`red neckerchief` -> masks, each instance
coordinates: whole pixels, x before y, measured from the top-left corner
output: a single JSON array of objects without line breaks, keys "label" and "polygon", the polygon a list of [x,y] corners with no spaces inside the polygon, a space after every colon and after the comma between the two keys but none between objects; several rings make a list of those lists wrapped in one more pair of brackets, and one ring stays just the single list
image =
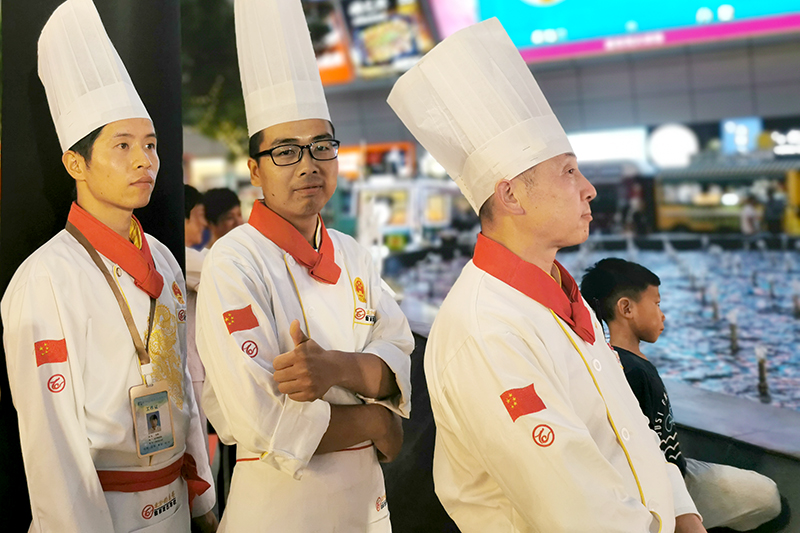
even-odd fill
[{"label": "red neckerchief", "polygon": [[163,277],[157,270],[148,244],[138,220],[133,216],[133,220],[138,227],[141,236],[142,248],[138,248],[127,239],[125,239],[95,218],[75,203],[73,203],[69,214],[68,219],[86,238],[99,253],[118,265],[126,272],[134,278],[135,284],[153,298],[158,298],[162,291],[164,283]]},{"label": "red neckerchief", "polygon": [[290,255],[309,271],[309,275],[316,280],[328,284],[336,284],[342,269],[335,263],[333,246],[321,217],[319,218],[321,238],[318,252],[312,247],[294,226],[270,209],[261,201],[257,201],[254,205],[248,223]]},{"label": "red neckerchief", "polygon": [[571,329],[585,341],[590,344],[594,344],[595,336],[590,314],[583,301],[576,282],[563,266],[558,261],[554,262],[561,275],[562,287],[540,268],[525,261],[500,244],[486,237],[481,233],[478,238],[472,262],[480,269],[521,292],[554,312],[569,325]]}]

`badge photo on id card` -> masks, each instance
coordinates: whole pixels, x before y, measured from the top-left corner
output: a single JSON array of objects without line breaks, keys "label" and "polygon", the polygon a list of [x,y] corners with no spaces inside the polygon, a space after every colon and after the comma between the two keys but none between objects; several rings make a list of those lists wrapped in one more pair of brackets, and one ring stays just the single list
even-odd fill
[{"label": "badge photo on id card", "polygon": [[130,389],[130,393],[137,447],[137,455],[142,458],[173,448],[175,444],[171,412],[171,405],[166,381],[157,382],[152,386],[140,385]]}]

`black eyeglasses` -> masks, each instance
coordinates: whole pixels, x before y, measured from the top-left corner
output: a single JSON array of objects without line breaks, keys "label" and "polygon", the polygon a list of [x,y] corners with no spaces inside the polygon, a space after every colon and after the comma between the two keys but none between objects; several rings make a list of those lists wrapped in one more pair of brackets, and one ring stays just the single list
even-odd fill
[{"label": "black eyeglasses", "polygon": [[309,153],[314,160],[323,161],[329,161],[337,158],[340,141],[332,139],[323,140],[312,142],[306,145],[285,144],[258,153],[252,156],[255,160],[268,154],[276,166],[289,166],[298,163],[302,158],[304,149],[308,149]]}]

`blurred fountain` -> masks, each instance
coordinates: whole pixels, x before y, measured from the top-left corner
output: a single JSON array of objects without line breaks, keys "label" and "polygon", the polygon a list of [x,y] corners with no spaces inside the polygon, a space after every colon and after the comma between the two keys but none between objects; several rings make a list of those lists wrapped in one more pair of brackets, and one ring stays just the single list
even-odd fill
[{"label": "blurred fountain", "polygon": [[800,319],[800,282],[796,279],[792,281],[792,290],[793,312],[795,319]]},{"label": "blurred fountain", "polygon": [[767,361],[767,347],[760,344],[755,347],[756,356],[758,361],[758,390],[761,402],[763,403],[771,403],[771,398],[767,381],[766,369]]},{"label": "blurred fountain", "polygon": [[629,261],[634,262],[638,262],[638,249],[635,244],[634,239],[632,235],[628,235],[626,238],[626,247],[627,257]]},{"label": "blurred fountain", "polygon": [[741,275],[742,267],[742,260],[741,256],[737,254],[733,256],[732,260],[733,272],[735,276],[739,276]]},{"label": "blurred fountain", "polygon": [[756,245],[763,257],[766,253],[767,247],[766,241],[763,239],[759,239],[756,241]]},{"label": "blurred fountain", "polygon": [[770,299],[774,300],[775,298],[775,289],[774,291],[775,283],[775,279],[773,275],[769,275],[767,276],[768,286],[768,292]]},{"label": "blurred fountain", "polygon": [[663,249],[667,256],[673,261],[677,261],[678,257],[676,251],[668,237],[665,234],[663,237]]},{"label": "blurred fountain", "polygon": [[735,354],[739,351],[738,338],[737,323],[738,313],[738,309],[733,309],[727,313],[726,318],[729,323],[730,331],[730,337],[731,353]]},{"label": "blurred fountain", "polygon": [[701,238],[701,247],[702,249],[707,251],[709,247],[710,241],[708,235],[702,235]]},{"label": "blurred fountain", "polygon": [[786,273],[791,273],[794,269],[794,262],[792,258],[790,253],[786,252],[784,254],[784,268]]},{"label": "blurred fountain", "polygon": [[780,237],[781,243],[781,248],[784,252],[785,251],[787,250],[788,242],[788,236],[786,233],[782,233]]},{"label": "blurred fountain", "polygon": [[719,291],[716,283],[711,283],[708,288],[708,296],[711,301],[713,321],[719,321]]}]

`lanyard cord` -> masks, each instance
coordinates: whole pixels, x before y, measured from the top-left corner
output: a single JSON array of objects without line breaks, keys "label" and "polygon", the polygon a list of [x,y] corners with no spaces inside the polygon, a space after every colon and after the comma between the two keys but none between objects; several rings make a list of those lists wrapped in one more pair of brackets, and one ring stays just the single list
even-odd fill
[{"label": "lanyard cord", "polygon": [[149,343],[153,326],[156,300],[150,296],[150,304],[149,317],[145,344],[142,340],[136,328],[130,309],[119,288],[94,247],[89,241],[71,222],[67,222],[66,229],[86,250],[94,262],[103,274],[115,297],[127,326],[136,350],[147,384],[151,385],[152,367],[150,366]]}]

